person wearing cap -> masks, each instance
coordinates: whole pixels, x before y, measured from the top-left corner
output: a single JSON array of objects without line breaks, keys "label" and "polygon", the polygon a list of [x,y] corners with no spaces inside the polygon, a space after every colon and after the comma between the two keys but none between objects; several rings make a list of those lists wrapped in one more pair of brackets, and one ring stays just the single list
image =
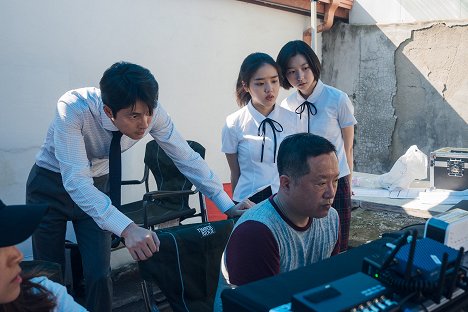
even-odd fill
[{"label": "person wearing cap", "polygon": [[[120,201],[113,191],[117,181],[120,190],[120,180],[113,179],[115,168],[112,164],[120,163],[114,156],[118,156],[149,134],[171,158],[180,170],[200,191],[214,202],[218,208],[231,217],[242,214],[243,210],[251,205],[247,202],[235,205],[223,188],[222,184],[200,155],[191,148],[176,129],[170,117],[158,101],[158,83],[150,71],[139,65],[119,61],[105,71],[99,83],[100,89],[90,87],[68,91],[58,101],[55,116],[29,175],[26,187],[26,203],[47,203],[50,209],[33,236],[33,254],[35,259],[56,262],[64,268],[65,263],[64,250],[66,223],[72,221],[83,263],[86,297],[86,307],[93,312],[110,312],[112,305],[112,282],[110,276],[111,233],[123,238],[126,246],[134,260],[145,260],[159,250],[159,240],[154,232],[138,226],[118,209]],[[117,151],[115,142],[119,143]]]},{"label": "person wearing cap", "polygon": [[88,311],[83,307],[74,301],[72,297],[68,294],[65,287],[50,280],[46,276],[30,277],[23,276],[21,270],[20,263],[23,259],[23,255],[15,245],[20,243],[28,238],[36,228],[47,209],[47,205],[28,205],[6,206],[0,199],[0,311],[53,311],[57,312],[74,311]]}]

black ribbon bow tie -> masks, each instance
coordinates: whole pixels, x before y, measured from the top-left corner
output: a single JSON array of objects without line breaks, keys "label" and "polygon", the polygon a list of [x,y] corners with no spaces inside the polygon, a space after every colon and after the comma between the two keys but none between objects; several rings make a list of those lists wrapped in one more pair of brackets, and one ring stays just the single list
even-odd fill
[{"label": "black ribbon bow tie", "polygon": [[276,162],[276,158],[277,142],[276,132],[282,132],[283,128],[281,124],[274,120],[269,118],[265,118],[260,124],[258,128],[258,136],[263,136],[261,155],[261,162],[263,162],[264,149],[266,132],[266,124],[270,125],[271,128],[273,133],[274,139],[274,163]]},{"label": "black ribbon bow tie", "polygon": [[317,114],[317,110],[316,106],[313,103],[306,101],[304,102],[296,108],[295,112],[302,118],[302,114],[306,109],[307,106],[308,124],[308,132],[310,132],[310,115],[315,115]]}]

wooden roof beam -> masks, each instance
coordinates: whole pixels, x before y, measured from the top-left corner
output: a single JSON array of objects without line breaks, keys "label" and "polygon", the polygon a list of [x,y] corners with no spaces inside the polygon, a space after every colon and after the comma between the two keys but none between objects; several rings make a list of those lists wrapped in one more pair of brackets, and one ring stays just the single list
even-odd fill
[{"label": "wooden roof beam", "polygon": [[[308,16],[310,16],[311,12],[311,0],[237,0],[240,1],[255,4],[273,8],[291,12]],[[342,20],[347,21],[349,20],[349,11],[352,7],[354,0],[340,0],[339,4],[335,11],[334,16],[335,17]],[[317,3],[317,17],[321,18],[325,18],[326,13],[330,6],[330,4],[335,0],[319,0]]]}]

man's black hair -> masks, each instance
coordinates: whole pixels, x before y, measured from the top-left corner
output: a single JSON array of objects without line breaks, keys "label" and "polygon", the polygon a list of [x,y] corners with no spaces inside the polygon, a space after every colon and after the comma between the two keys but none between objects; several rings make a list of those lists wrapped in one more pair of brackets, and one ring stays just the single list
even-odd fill
[{"label": "man's black hair", "polygon": [[158,84],[154,77],[149,70],[139,65],[126,62],[117,62],[107,69],[104,73],[100,81],[100,85],[101,95],[103,103],[111,109],[115,116],[119,110],[135,106],[137,100],[141,101],[146,104],[151,116],[157,103],[158,95]]},{"label": "man's black hair", "polygon": [[308,163],[308,159],[311,157],[316,157],[324,154],[335,153],[336,155],[336,148],[332,143],[323,137],[308,133],[298,133],[286,137],[280,145],[277,158],[277,164],[279,175],[286,175],[295,180],[309,173],[310,169]]}]

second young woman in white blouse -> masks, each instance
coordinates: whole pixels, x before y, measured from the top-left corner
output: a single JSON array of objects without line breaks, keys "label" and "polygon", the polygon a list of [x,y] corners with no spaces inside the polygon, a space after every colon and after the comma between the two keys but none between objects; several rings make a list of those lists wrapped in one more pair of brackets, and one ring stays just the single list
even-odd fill
[{"label": "second young woman in white blouse", "polygon": [[277,61],[285,78],[282,86],[287,90],[293,87],[297,90],[282,102],[281,106],[297,114],[299,119],[305,127],[306,131],[326,138],[335,146],[338,159],[340,174],[336,194],[334,199],[333,206],[338,212],[340,219],[340,251],[346,251],[348,246],[351,212],[351,176],[353,169],[353,152],[354,126],[357,122],[354,116],[354,108],[347,94],[342,91],[323,83],[320,79],[321,67],[319,59],[313,50],[303,41],[297,40],[286,43],[279,52]]},{"label": "second young woman in white blouse", "polygon": [[222,132],[222,150],[226,155],[227,160],[231,173],[231,181],[233,192],[233,201],[238,202],[248,199],[255,203],[262,201],[278,191],[279,185],[279,180],[276,162],[277,149],[285,136],[302,131],[298,127],[299,123],[295,113],[279,106],[276,102],[280,87],[281,72],[277,64],[269,55],[262,53],[253,53],[246,57],[241,66],[236,86],[237,103],[241,108],[226,118],[226,123]]}]

